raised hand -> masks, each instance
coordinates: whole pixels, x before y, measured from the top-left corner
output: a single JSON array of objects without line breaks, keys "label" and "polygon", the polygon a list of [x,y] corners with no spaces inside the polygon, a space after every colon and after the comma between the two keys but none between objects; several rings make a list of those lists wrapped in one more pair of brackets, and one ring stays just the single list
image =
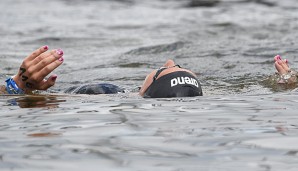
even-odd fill
[{"label": "raised hand", "polygon": [[20,67],[19,70],[18,74],[13,77],[14,82],[15,81],[19,88],[21,88],[25,93],[29,93],[33,91],[34,90],[45,90],[49,88],[54,85],[57,78],[57,75],[53,74],[47,79],[44,78],[49,74],[55,69],[62,64],[64,60],[63,55],[63,50],[59,49],[48,51],[48,46],[43,46],[36,50],[31,54],[27,57],[25,58]]},{"label": "raised hand", "polygon": [[279,78],[277,81],[279,83],[284,83],[288,84],[297,83],[297,72],[291,69],[288,64],[288,60],[286,59],[282,60],[280,55],[276,55],[274,58],[275,63],[275,67],[280,77]]}]

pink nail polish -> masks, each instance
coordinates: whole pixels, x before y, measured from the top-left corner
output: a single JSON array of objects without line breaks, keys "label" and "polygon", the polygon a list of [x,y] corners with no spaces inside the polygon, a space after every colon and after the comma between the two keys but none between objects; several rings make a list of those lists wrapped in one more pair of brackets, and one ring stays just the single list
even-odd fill
[{"label": "pink nail polish", "polygon": [[48,46],[46,45],[42,47],[45,49],[43,50],[48,50]]},{"label": "pink nail polish", "polygon": [[288,60],[286,59],[285,58],[285,62],[288,63]]},{"label": "pink nail polish", "polygon": [[64,60],[64,58],[62,57],[58,59],[59,61],[63,62]]},{"label": "pink nail polish", "polygon": [[57,49],[56,52],[58,55],[63,55],[63,51],[61,49]]},{"label": "pink nail polish", "polygon": [[57,79],[57,75],[53,76],[52,76],[51,80],[52,78],[52,81],[55,81]]},{"label": "pink nail polish", "polygon": [[281,60],[281,59],[280,55],[275,56],[277,57],[277,60]]}]

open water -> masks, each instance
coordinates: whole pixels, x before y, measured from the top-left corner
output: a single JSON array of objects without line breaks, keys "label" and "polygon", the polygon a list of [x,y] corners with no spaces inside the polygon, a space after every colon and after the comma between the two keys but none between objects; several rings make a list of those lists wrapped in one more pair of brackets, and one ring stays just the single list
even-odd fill
[{"label": "open water", "polygon": [[[145,171],[149,170],[172,171],[197,170],[208,171],[218,170],[225,171],[277,171],[281,170],[296,171],[298,167],[298,102],[296,89],[286,89],[272,85],[265,79],[275,72],[273,65],[273,58],[277,53],[288,59],[293,67],[297,66],[298,14],[298,3],[294,0],[223,0],[219,1],[179,0],[50,0],[2,0],[0,4],[0,79],[3,84],[6,77],[15,74],[22,60],[33,50],[46,44],[53,48],[63,48],[65,55],[65,63],[54,72],[58,75],[57,83],[49,92],[34,96],[0,96],[0,171],[68,170],[79,171],[110,170]],[[176,63],[195,72],[201,80],[204,97],[160,99],[144,99],[138,96],[136,92],[146,75],[153,69],[160,67],[168,59],[174,59]],[[126,89],[126,93],[111,95],[77,95],[63,94],[63,90],[74,85],[105,82],[115,84]]]}]

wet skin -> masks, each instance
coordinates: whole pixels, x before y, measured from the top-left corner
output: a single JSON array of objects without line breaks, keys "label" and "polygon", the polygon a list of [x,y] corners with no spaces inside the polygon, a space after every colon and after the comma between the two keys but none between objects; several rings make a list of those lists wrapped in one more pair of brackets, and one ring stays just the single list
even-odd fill
[{"label": "wet skin", "polygon": [[278,72],[280,75],[288,73],[290,69],[288,65],[288,60],[286,59],[282,60],[280,55],[276,55],[274,58],[275,63],[275,67]]},{"label": "wet skin", "polygon": [[44,78],[48,75],[59,66],[63,63],[64,60],[63,55],[63,51],[60,49],[52,50],[48,51],[48,46],[43,46],[36,50],[31,54],[25,58],[20,67],[18,74],[16,74],[13,78],[13,79],[19,87],[20,88],[25,91],[26,94],[30,93],[34,90],[46,90],[54,85],[57,78],[57,75],[53,74],[47,79]]},{"label": "wet skin", "polygon": [[288,64],[288,60],[286,59],[283,60],[280,55],[276,55],[274,58],[275,63],[274,64],[277,71],[280,76],[287,75],[285,74],[290,74],[292,75],[288,77],[290,78],[287,78],[286,82],[282,79],[277,82],[277,83],[281,83],[281,84],[285,83],[288,84],[292,84],[297,82],[297,75],[292,73],[290,72],[292,72]]}]

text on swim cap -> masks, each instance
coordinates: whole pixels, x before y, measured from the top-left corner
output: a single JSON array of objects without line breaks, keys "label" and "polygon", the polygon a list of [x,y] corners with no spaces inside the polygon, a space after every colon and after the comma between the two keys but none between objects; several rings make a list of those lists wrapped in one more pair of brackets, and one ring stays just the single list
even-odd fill
[{"label": "text on swim cap", "polygon": [[199,85],[196,79],[187,77],[177,77],[172,79],[171,80],[171,87],[173,87],[179,84],[179,85],[188,84],[193,85],[197,87],[199,87]]}]

